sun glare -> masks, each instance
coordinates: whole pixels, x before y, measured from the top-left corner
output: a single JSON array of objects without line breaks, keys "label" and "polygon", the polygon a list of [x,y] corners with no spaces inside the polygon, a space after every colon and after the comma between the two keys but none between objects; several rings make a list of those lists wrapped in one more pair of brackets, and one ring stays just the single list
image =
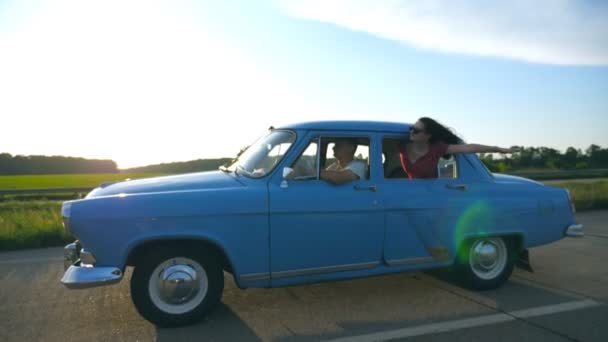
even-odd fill
[{"label": "sun glare", "polygon": [[[2,146],[4,150],[19,153],[58,154],[113,159],[122,167],[191,159],[231,156],[260,135],[269,125],[283,122],[281,112],[305,110],[300,101],[288,93],[261,69],[247,61],[238,50],[215,36],[200,23],[155,2],[97,2],[71,1],[51,3],[35,17],[26,18],[20,31],[2,34],[0,43],[5,53],[0,54],[0,92],[6,96],[0,105],[0,113],[10,113],[9,121],[17,130],[8,133],[9,146]],[[25,143],[20,138],[24,128],[39,139]]]}]

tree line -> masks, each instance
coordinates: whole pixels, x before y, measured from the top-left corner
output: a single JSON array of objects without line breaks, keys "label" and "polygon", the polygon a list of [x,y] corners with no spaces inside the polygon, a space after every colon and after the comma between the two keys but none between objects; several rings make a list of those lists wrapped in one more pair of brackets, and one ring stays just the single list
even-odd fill
[{"label": "tree line", "polygon": [[530,169],[573,170],[604,168],[608,168],[608,148],[604,149],[597,145],[592,144],[584,151],[569,146],[564,153],[552,148],[542,147],[524,147],[518,152],[495,160],[493,154],[479,154],[480,158],[491,171],[504,173],[510,171]]},{"label": "tree line", "polygon": [[[104,160],[59,156],[27,156],[19,155],[13,156],[8,153],[0,153],[0,175],[37,174],[59,174],[114,173],[124,172],[133,173],[162,173],[173,174],[213,170],[217,170],[220,165],[224,165],[230,162],[232,158],[203,159],[181,162],[166,163],[119,170],[116,163],[112,160]],[[529,169],[574,170],[608,168],[608,149],[592,144],[584,151],[570,147],[563,153],[555,149],[546,147],[525,147],[519,152],[500,158],[495,159],[493,154],[479,154],[480,158],[491,171],[503,173]]]},{"label": "tree line", "polygon": [[51,156],[29,155],[30,156],[19,155],[13,156],[8,153],[0,153],[0,175],[40,174],[59,174],[118,173],[117,164],[112,160],[87,159],[83,158],[59,156]]},{"label": "tree line", "polygon": [[36,156],[38,155],[27,156],[19,155],[13,156],[7,153],[0,153],[0,175],[41,174],[84,174],[107,173],[157,173],[176,174],[202,171],[215,170],[233,160],[232,158],[205,159],[201,159],[184,162],[178,162],[158,164],[126,169],[118,169],[116,163],[112,160],[103,160],[58,156]]},{"label": "tree line", "polygon": [[233,158],[221,158],[217,159],[201,159],[184,162],[180,162],[166,163],[126,169],[121,170],[121,172],[128,173],[161,173],[174,174],[196,172],[202,171],[217,170],[219,166],[224,165],[230,162]]}]

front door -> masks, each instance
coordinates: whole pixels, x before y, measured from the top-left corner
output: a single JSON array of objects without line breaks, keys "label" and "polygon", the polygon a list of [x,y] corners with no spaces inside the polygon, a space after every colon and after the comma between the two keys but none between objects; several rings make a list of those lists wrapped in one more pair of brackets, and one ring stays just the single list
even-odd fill
[{"label": "front door", "polygon": [[[302,147],[298,158],[290,164],[299,174],[285,181],[280,173],[269,184],[271,267],[273,284],[278,284],[282,280],[298,277],[313,277],[329,273],[352,271],[375,267],[381,262],[384,232],[384,214],[374,185],[369,179],[369,173],[365,178],[340,185],[335,185],[319,179],[319,168],[325,168],[331,161],[331,137],[317,135],[311,133]],[[356,157],[369,161],[370,137],[357,137],[360,144],[357,149]]]}]

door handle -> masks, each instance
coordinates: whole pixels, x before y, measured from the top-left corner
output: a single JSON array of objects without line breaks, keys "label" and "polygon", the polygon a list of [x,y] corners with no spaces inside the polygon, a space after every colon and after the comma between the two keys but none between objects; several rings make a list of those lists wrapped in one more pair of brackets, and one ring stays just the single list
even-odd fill
[{"label": "door handle", "polygon": [[449,189],[453,189],[456,190],[467,191],[468,190],[468,186],[465,184],[448,184],[445,186]]},{"label": "door handle", "polygon": [[356,185],[354,187],[355,190],[365,190],[375,192],[377,191],[377,186],[373,185],[368,186]]}]

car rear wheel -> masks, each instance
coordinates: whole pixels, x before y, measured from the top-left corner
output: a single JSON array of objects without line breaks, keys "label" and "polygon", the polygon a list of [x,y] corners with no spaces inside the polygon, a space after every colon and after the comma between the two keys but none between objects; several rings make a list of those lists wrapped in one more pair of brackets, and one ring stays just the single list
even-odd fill
[{"label": "car rear wheel", "polygon": [[461,248],[457,261],[460,277],[465,286],[478,290],[483,290],[494,289],[500,286],[507,281],[513,270],[514,263],[513,252],[508,240],[501,237],[483,237],[466,241]]},{"label": "car rear wheel", "polygon": [[190,250],[180,250],[176,248],[167,248],[160,250],[154,250],[144,256],[136,266],[131,279],[131,293],[132,299],[138,311],[144,318],[158,326],[167,327],[173,327],[187,325],[197,322],[216,307],[220,300],[224,285],[223,272],[217,260],[212,255]]}]

